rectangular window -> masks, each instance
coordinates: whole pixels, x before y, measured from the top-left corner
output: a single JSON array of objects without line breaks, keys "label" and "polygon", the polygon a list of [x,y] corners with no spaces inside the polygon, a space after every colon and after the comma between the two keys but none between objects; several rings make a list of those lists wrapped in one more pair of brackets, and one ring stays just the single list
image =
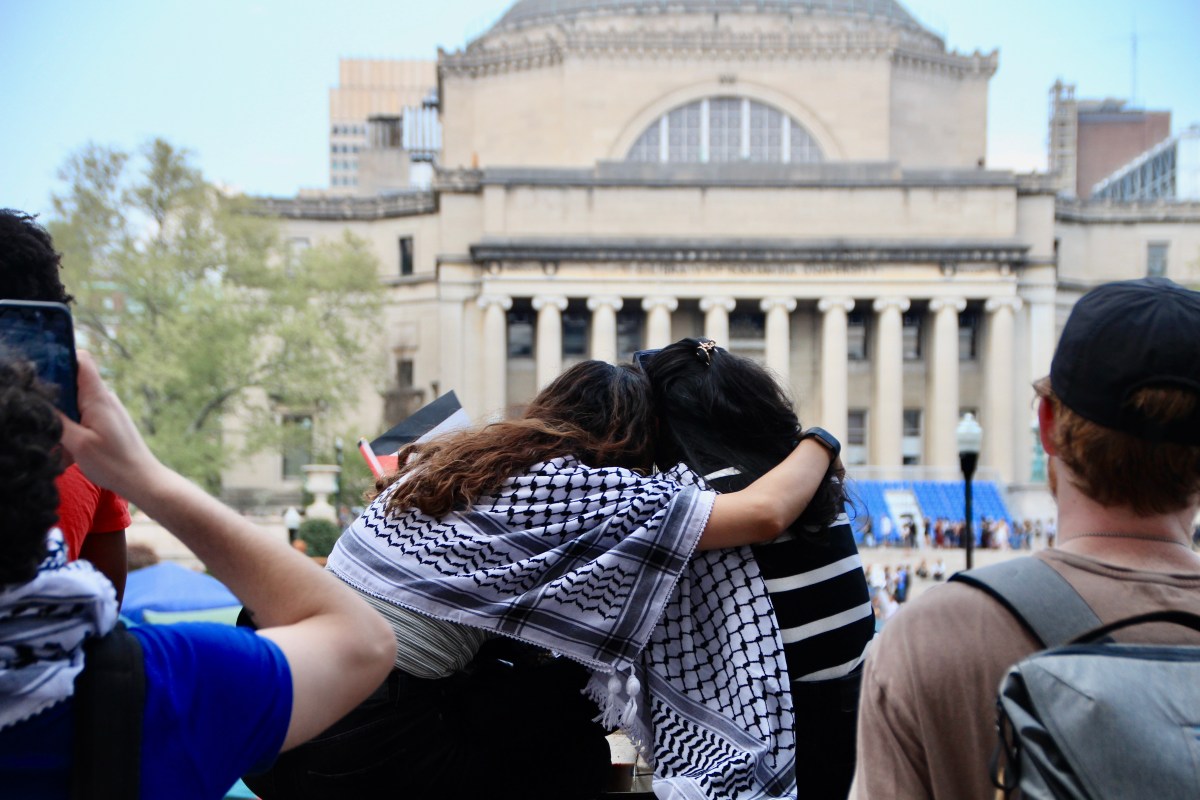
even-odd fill
[{"label": "rectangular window", "polygon": [[303,478],[303,466],[312,462],[313,438],[313,421],[311,415],[303,414],[287,414],[282,417],[282,478]]},{"label": "rectangular window", "polygon": [[721,344],[731,350],[759,352],[765,347],[765,314],[761,312],[747,312],[734,310],[729,316],[729,345]]},{"label": "rectangular window", "polygon": [[1147,266],[1146,273],[1148,277],[1166,277],[1167,271],[1167,261],[1169,244],[1165,242],[1152,242],[1147,245]]},{"label": "rectangular window", "polygon": [[847,358],[852,361],[864,361],[868,358],[867,339],[867,325],[865,315],[857,312],[850,312],[847,317]]},{"label": "rectangular window", "polygon": [[414,267],[413,256],[413,237],[399,237],[399,268],[401,276],[409,276],[413,274]]},{"label": "rectangular window", "polygon": [[410,359],[398,359],[396,362],[396,377],[397,387],[401,389],[411,389],[414,385],[414,362]]},{"label": "rectangular window", "polygon": [[568,356],[587,356],[588,350],[588,328],[589,316],[586,311],[580,311],[569,309],[562,315],[562,333],[563,355]]},{"label": "rectangular window", "polygon": [[921,330],[922,314],[909,312],[903,315],[902,330],[902,338],[903,360],[908,361],[919,361],[921,357]]},{"label": "rectangular window", "polygon": [[843,458],[845,465],[861,465],[867,462],[867,451],[866,447],[867,441],[867,411],[863,409],[850,409],[847,415],[847,440]]},{"label": "rectangular window", "polygon": [[903,413],[902,436],[902,453],[904,465],[917,465],[921,463],[922,446],[921,435],[922,413],[920,409],[905,409]]},{"label": "rectangular window", "polygon": [[958,358],[960,362],[976,361],[977,357],[977,352],[979,321],[979,314],[969,310],[959,314],[958,340],[959,352]]},{"label": "rectangular window", "polygon": [[507,312],[508,330],[508,354],[510,358],[533,358],[535,316],[531,309],[514,309]]},{"label": "rectangular window", "polygon": [[617,350],[619,357],[625,360],[631,359],[634,352],[643,348],[643,326],[645,314],[638,309],[629,308],[630,303],[626,303],[624,308],[617,313]]}]

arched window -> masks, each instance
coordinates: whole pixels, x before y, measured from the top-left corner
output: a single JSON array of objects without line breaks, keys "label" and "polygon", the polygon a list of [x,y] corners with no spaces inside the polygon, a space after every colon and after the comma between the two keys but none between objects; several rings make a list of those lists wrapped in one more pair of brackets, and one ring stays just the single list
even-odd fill
[{"label": "arched window", "polygon": [[638,138],[630,150],[626,160],[638,162],[681,163],[725,163],[729,162],[808,163],[823,161],[824,157],[819,146],[804,126],[778,109],[746,98],[734,97],[710,97],[673,109],[651,124]]}]

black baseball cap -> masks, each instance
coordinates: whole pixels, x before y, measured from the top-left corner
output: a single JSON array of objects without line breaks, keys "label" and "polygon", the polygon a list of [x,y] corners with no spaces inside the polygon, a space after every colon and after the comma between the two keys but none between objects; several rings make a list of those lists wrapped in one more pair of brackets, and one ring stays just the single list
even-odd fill
[{"label": "black baseball cap", "polygon": [[1068,319],[1052,361],[1050,377],[1052,391],[1066,407],[1093,423],[1147,440],[1200,446],[1200,401],[1191,415],[1164,425],[1147,418],[1129,404],[1135,392],[1148,387],[1189,389],[1200,394],[1200,292],[1189,290],[1165,278],[1156,277],[1105,284],[1090,291],[1077,302]]}]

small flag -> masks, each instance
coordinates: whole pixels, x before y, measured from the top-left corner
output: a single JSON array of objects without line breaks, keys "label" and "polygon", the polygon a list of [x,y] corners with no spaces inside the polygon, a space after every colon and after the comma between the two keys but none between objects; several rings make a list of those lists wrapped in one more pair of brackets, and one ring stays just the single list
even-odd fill
[{"label": "small flag", "polygon": [[420,409],[367,445],[365,439],[360,441],[360,450],[375,476],[397,469],[396,453],[404,446],[416,442],[427,441],[439,435],[471,426],[470,419],[461,406],[454,391],[450,391]]}]

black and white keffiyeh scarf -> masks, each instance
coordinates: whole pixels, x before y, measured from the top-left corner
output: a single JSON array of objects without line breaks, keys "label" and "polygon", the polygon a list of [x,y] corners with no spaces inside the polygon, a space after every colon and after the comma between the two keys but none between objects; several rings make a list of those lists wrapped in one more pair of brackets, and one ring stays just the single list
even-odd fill
[{"label": "black and white keffiyeh scarf", "polygon": [[348,528],[329,557],[327,568],[360,591],[430,616],[516,638],[569,656],[594,670],[589,692],[599,703],[605,723],[624,726],[654,764],[657,797],[683,800],[795,797],[793,713],[782,643],[765,587],[748,547],[692,554],[716,497],[683,468],[650,478],[619,468],[590,468],[569,457],[539,463],[466,511],[435,520],[414,509],[395,519],[385,516],[386,491]]},{"label": "black and white keffiyeh scarf", "polygon": [[24,584],[0,586],[0,729],[16,724],[68,698],[73,694],[75,677],[82,671],[84,662],[83,644],[88,637],[105,635],[116,623],[118,607],[113,585],[87,561],[66,562],[66,548],[60,532],[54,528],[47,538],[49,552],[33,581]]}]

